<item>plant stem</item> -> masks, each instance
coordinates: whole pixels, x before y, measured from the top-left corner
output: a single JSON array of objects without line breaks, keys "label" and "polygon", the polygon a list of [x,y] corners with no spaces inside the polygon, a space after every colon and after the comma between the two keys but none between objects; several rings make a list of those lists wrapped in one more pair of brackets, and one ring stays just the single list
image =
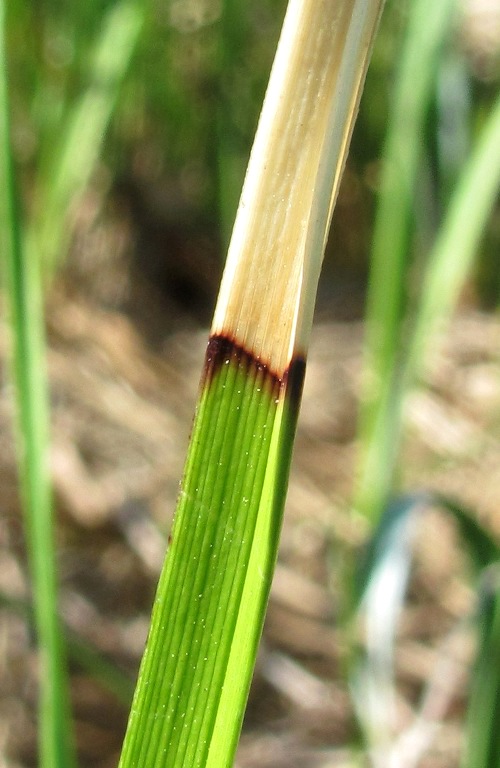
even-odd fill
[{"label": "plant stem", "polygon": [[277,551],[316,291],[327,233],[382,3],[378,0],[290,0],[246,176],[205,359],[205,369],[171,541],[155,601],[149,637],[141,669],[122,754],[120,766],[170,766],[223,768],[232,765],[260,638]]},{"label": "plant stem", "polygon": [[371,256],[371,269],[367,302],[365,351],[362,406],[360,416],[360,436],[361,440],[358,485],[353,507],[374,524],[379,518],[392,486],[401,429],[404,382],[402,378],[403,354],[402,340],[411,221],[420,161],[423,150],[424,123],[430,101],[439,52],[450,25],[450,17],[456,0],[415,0],[410,6],[408,27],[396,83],[383,160],[379,202],[376,217]]},{"label": "plant stem", "polygon": [[10,139],[5,41],[5,3],[0,0],[0,182],[2,251],[5,257],[12,329],[13,374],[17,403],[18,458],[25,515],[25,525],[33,583],[36,623],[39,645],[39,761],[43,768],[66,768],[74,763],[70,732],[68,685],[65,656],[57,609],[56,560],[52,511],[52,498],[49,468],[48,419],[48,391],[45,366],[45,344],[41,286],[37,260],[23,242],[15,189]]}]

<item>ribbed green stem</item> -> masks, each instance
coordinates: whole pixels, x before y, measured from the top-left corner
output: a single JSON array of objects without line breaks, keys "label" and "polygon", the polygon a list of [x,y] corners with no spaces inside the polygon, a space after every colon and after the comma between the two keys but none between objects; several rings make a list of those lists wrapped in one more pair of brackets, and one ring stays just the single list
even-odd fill
[{"label": "ribbed green stem", "polygon": [[[235,748],[241,724],[242,707],[238,695],[246,699],[253,669],[255,650],[259,639],[277,550],[296,412],[284,418],[284,385],[250,357],[236,349],[213,356],[209,346],[207,375],[195,422],[169,550],[156,597],[148,645],[143,661],[120,766],[170,766],[223,765],[218,740],[223,739],[226,756],[228,742]],[[233,702],[224,699],[224,688],[227,671],[237,663],[240,691]],[[265,478],[276,465],[278,444],[283,468],[269,488]],[[253,624],[248,609],[259,617]],[[168,633],[160,631],[168,625]]]},{"label": "ribbed green stem", "polygon": [[120,763],[121,768],[156,766],[223,768],[232,764],[256,655],[277,550],[293,440],[318,278],[331,214],[382,4],[381,0],[290,0],[245,180],[212,327],[203,385],[172,535],[172,543],[160,581],[151,627]]}]

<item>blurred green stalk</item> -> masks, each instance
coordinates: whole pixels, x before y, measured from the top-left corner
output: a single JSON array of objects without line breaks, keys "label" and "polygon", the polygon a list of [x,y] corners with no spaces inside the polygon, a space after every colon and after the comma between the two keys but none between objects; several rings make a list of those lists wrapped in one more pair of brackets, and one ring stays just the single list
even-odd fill
[{"label": "blurred green stalk", "polygon": [[374,523],[378,520],[391,489],[398,450],[402,416],[404,350],[402,344],[409,245],[416,186],[423,149],[425,120],[431,97],[439,53],[449,29],[455,0],[416,0],[408,5],[408,27],[397,73],[386,143],[383,155],[379,198],[372,245],[366,319],[366,332],[362,400],[360,416],[360,456],[358,470],[358,484],[353,508]]},{"label": "blurred green stalk", "polygon": [[[391,491],[397,455],[402,434],[404,397],[422,374],[442,330],[450,320],[465,281],[470,272],[488,217],[493,207],[500,184],[500,95],[486,119],[475,145],[459,177],[433,246],[430,251],[423,277],[420,297],[412,323],[403,326],[403,318],[406,266],[401,260],[393,282],[386,274],[388,302],[397,285],[400,295],[394,297],[394,306],[398,303],[398,322],[395,315],[385,315],[383,283],[373,289],[376,296],[368,312],[367,351],[365,378],[366,393],[362,413],[361,481],[354,507],[374,522],[378,520]],[[399,218],[398,202],[393,209],[382,192],[380,216],[385,221],[384,232],[390,233],[391,216]],[[380,268],[381,252],[374,250],[374,274]],[[405,347],[401,335],[405,330],[408,337]],[[384,319],[389,327],[385,328]]]},{"label": "blurred green stalk", "polygon": [[460,291],[471,269],[483,231],[497,196],[500,185],[500,93],[484,124],[471,154],[460,175],[446,215],[433,246],[423,281],[422,296],[415,321],[408,356],[406,377],[410,385],[422,370],[438,334],[450,318],[459,297]]},{"label": "blurred green stalk", "polygon": [[24,247],[16,195],[10,140],[6,51],[5,46],[5,1],[0,0],[0,198],[2,250],[6,266],[6,282],[12,330],[12,366],[17,408],[17,448],[27,540],[33,583],[36,623],[39,645],[39,758],[42,768],[66,768],[74,764],[70,723],[68,685],[65,654],[57,609],[56,563],[49,464],[49,410],[45,360],[45,342],[41,285],[37,258]]}]

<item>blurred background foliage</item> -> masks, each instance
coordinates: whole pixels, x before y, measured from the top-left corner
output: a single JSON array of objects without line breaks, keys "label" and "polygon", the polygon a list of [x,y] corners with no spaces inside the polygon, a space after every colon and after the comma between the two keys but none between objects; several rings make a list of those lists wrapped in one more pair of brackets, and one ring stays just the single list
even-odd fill
[{"label": "blurred background foliage", "polygon": [[[37,247],[47,283],[54,287],[48,314],[54,418],[55,487],[62,547],[64,618],[78,634],[129,670],[135,670],[142,648],[152,592],[163,553],[167,512],[173,508],[188,427],[201,359],[189,357],[200,343],[196,336],[167,337],[209,325],[247,161],[286,5],[285,0],[132,0],[75,2],[71,0],[12,0],[8,4],[7,35],[13,148],[28,240]],[[283,547],[287,596],[295,591],[293,576],[306,574],[308,586],[322,584],[327,607],[304,644],[293,611],[286,660],[296,651],[300,663],[286,681],[299,679],[307,666],[313,692],[320,679],[336,678],[326,697],[321,688],[323,730],[342,744],[357,738],[348,703],[327,709],[346,688],[335,673],[346,664],[342,643],[329,635],[343,585],[338,573],[327,573],[333,538],[336,563],[364,539],[346,520],[352,494],[358,386],[353,383],[351,352],[359,368],[361,343],[348,324],[329,327],[308,379],[315,400],[303,409],[304,432],[298,442],[298,480],[292,487],[289,520]],[[500,10],[495,0],[461,0],[459,13],[451,21],[423,134],[417,196],[407,237],[406,290],[410,304],[418,299],[427,256],[465,163],[498,94],[500,78]],[[319,293],[318,320],[347,320],[363,318],[375,213],[391,97],[411,0],[387,0],[331,231]],[[485,229],[478,256],[461,297],[463,306],[496,311],[500,296],[500,206],[497,200]],[[319,728],[314,707],[305,715],[300,698],[272,678],[266,646],[281,648],[288,619],[272,608],[255,689],[265,697],[250,700],[249,723],[262,708],[271,721],[285,699],[294,700],[314,743]],[[482,357],[466,334],[455,345],[465,358],[423,385],[447,405],[459,403],[448,422],[461,412],[497,431],[489,446],[497,443],[498,413],[476,417],[466,388],[459,394],[471,358],[481,363]],[[420,445],[402,471],[406,483],[429,478],[437,467],[461,475],[461,444],[450,424],[439,422],[421,444],[435,443],[430,458]],[[452,583],[460,608],[448,609],[441,588],[445,566],[438,578],[422,577],[424,611],[409,634],[426,648],[438,630],[451,625],[462,610],[461,591]],[[19,538],[12,461],[3,446],[4,495],[11,527]],[[151,556],[135,528],[153,519],[156,549]],[[444,558],[437,530],[435,563],[454,563],[458,545],[448,543]],[[110,760],[99,765],[115,764],[126,713],[120,710]],[[481,333],[496,351],[491,326],[471,323],[474,344]],[[87,701],[83,695],[76,707],[77,728],[85,735]],[[289,750],[266,763],[257,757],[251,765],[289,765]],[[416,683],[410,669],[409,701],[429,670],[428,664]],[[167,368],[175,357],[185,365],[184,379]],[[136,634],[126,623],[139,615],[143,625]],[[498,530],[487,498],[490,528]],[[105,704],[94,705],[94,723]],[[487,349],[497,371],[498,354]],[[456,387],[446,371],[458,371]],[[86,663],[97,677],[98,662]],[[13,684],[24,686],[24,670]],[[90,740],[80,736],[79,743],[90,749]],[[482,473],[493,477],[486,460]],[[159,355],[147,357],[151,345]],[[280,696],[268,695],[274,685]]]},{"label": "blurred background foliage", "polygon": [[[126,4],[144,19],[142,28],[123,64],[124,73],[108,96],[116,105],[91,174],[92,190],[101,217],[107,199],[127,205],[149,245],[138,256],[146,274],[189,303],[212,303],[218,280],[212,280],[212,264],[223,257],[233,221],[248,156],[285,8],[284,0],[257,0],[251,4],[235,0],[205,0],[133,3]],[[61,140],[83,96],[96,83],[95,46],[107,17],[117,2],[54,2],[28,3],[17,0],[9,4],[8,37],[15,156],[22,173],[24,199],[28,213],[43,209]],[[482,0],[467,0],[450,30],[427,127],[420,183],[420,204],[415,213],[414,252],[419,253],[430,242],[455,181],[499,85],[498,13]],[[390,93],[406,18],[407,3],[389,0],[376,44],[327,257],[325,274],[340,273],[343,286],[361,292],[366,274],[373,210]],[[471,291],[480,304],[495,307],[499,299],[499,214],[497,208],[487,230]],[[209,291],[192,273],[194,255],[187,256],[192,238],[201,257],[197,267],[211,285]],[[70,232],[78,211],[74,200],[63,227]],[[180,258],[188,258],[187,270],[167,268]],[[202,320],[209,322],[209,311],[206,305]],[[202,267],[206,256],[211,268]]]}]

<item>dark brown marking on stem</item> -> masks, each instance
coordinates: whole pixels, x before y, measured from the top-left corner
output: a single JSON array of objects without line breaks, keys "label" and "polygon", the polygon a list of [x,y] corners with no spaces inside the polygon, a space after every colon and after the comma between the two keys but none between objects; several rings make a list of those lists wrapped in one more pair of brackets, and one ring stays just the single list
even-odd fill
[{"label": "dark brown marking on stem", "polygon": [[305,373],[306,362],[304,355],[296,355],[286,370],[281,374],[275,371],[252,352],[236,342],[230,334],[218,334],[210,337],[206,352],[204,372],[202,378],[202,387],[209,387],[211,382],[223,367],[231,363],[248,372],[260,386],[270,387],[271,392],[278,398],[280,390],[286,386],[288,405],[292,411],[298,412],[300,404]]},{"label": "dark brown marking on stem", "polygon": [[263,383],[268,382],[267,386],[270,386],[272,391],[280,387],[282,380],[270,367],[251,352],[238,343],[229,335],[218,334],[210,337],[206,351],[204,372],[202,378],[202,387],[208,387],[213,379],[225,365],[232,363],[245,370],[255,378]]}]

